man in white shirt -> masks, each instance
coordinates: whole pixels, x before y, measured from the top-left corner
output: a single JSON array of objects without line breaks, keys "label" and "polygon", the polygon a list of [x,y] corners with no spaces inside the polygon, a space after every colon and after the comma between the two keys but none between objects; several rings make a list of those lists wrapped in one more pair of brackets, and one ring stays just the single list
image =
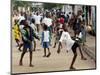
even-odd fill
[{"label": "man in white shirt", "polygon": [[35,21],[35,24],[37,28],[37,32],[39,32],[40,24],[40,23],[42,16],[40,16],[38,12],[37,12],[35,16],[33,17]]},{"label": "man in white shirt", "polygon": [[52,25],[52,19],[50,18],[45,17],[42,22],[43,23],[49,27]]}]

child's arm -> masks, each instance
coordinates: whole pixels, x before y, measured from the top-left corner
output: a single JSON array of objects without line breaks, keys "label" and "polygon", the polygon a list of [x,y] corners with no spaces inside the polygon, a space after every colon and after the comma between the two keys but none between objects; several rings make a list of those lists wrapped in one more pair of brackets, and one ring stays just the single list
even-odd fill
[{"label": "child's arm", "polygon": [[32,36],[39,40],[40,40],[39,36],[32,30]]},{"label": "child's arm", "polygon": [[43,43],[44,33],[42,31],[41,43],[42,44]]},{"label": "child's arm", "polygon": [[34,37],[39,40],[40,40],[39,36],[35,33],[33,29],[31,30],[33,39]]}]

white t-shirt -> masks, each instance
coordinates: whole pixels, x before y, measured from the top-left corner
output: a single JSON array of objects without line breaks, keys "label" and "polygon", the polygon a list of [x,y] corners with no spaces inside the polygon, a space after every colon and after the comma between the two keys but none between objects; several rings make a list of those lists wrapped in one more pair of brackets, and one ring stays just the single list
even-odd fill
[{"label": "white t-shirt", "polygon": [[44,35],[43,42],[49,42],[49,40],[50,34],[49,36],[49,31],[43,31]]},{"label": "white t-shirt", "polygon": [[61,42],[65,42],[66,44],[66,46],[67,50],[70,50],[73,45],[75,41],[71,39],[71,37],[68,32],[63,31],[61,37],[59,41]]},{"label": "white t-shirt", "polygon": [[48,27],[52,25],[52,19],[50,18],[46,18],[46,17],[42,20],[42,24],[43,23],[48,26]]},{"label": "white t-shirt", "polygon": [[19,28],[21,32],[22,35],[24,31],[23,32],[24,25],[19,25]]},{"label": "white t-shirt", "polygon": [[39,16],[35,15],[34,14],[35,24],[40,24],[40,19],[41,21],[42,16],[38,15]]},{"label": "white t-shirt", "polygon": [[[80,38],[81,40],[83,36],[81,32],[80,31],[79,35],[76,35],[76,37]],[[76,40],[80,40],[78,39],[76,38]]]},{"label": "white t-shirt", "polygon": [[79,38],[83,38],[81,37],[83,36],[81,32],[80,32],[78,36]]}]

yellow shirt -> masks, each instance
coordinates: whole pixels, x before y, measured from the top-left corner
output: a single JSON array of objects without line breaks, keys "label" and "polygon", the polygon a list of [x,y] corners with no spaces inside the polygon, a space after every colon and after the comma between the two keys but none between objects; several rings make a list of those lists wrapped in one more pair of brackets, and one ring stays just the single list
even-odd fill
[{"label": "yellow shirt", "polygon": [[13,30],[15,39],[16,39],[20,40],[21,34],[19,30],[18,24],[16,24],[15,26],[14,24]]}]

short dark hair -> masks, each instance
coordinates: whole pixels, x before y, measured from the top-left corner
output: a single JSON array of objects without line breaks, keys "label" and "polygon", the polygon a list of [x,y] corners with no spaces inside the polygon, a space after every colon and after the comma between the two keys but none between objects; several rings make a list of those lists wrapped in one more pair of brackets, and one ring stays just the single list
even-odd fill
[{"label": "short dark hair", "polygon": [[35,23],[35,20],[33,19],[30,21],[33,23]]},{"label": "short dark hair", "polygon": [[20,25],[24,25],[25,20],[21,20]]}]

